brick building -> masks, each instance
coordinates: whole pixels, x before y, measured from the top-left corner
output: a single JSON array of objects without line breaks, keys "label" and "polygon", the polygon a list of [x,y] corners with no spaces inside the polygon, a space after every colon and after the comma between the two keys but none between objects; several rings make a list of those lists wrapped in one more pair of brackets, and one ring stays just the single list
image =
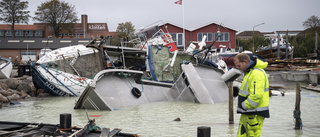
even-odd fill
[{"label": "brick building", "polygon": [[117,32],[109,32],[108,28],[107,23],[88,23],[88,19],[87,15],[81,15],[81,23],[75,24],[74,33],[67,33],[62,30],[59,38],[54,38],[53,32],[53,28],[42,23],[35,23],[32,25],[18,25],[20,24],[15,25],[15,31],[14,35],[9,24],[0,24],[0,56],[8,58],[10,57],[13,60],[25,60],[30,59],[34,61],[37,60],[37,56],[40,52],[41,49],[45,48],[49,48],[53,50],[61,47],[79,44],[84,44],[88,42],[92,38],[97,38],[101,36],[110,36],[115,37]]},{"label": "brick building", "polygon": [[[13,38],[11,37],[20,38],[43,38],[54,37],[53,31],[53,27],[52,26],[48,26],[42,23],[35,23],[32,25],[22,25],[16,24],[15,27],[15,33],[14,35],[11,29],[11,24],[0,24],[0,38]],[[114,37],[116,36],[116,32],[109,32],[108,28],[107,23],[88,23],[88,16],[86,15],[81,15],[81,23],[77,23],[75,24],[74,33],[69,33],[64,30],[61,30],[59,38],[89,38],[93,37],[96,38],[102,36],[106,36],[110,35]]]}]

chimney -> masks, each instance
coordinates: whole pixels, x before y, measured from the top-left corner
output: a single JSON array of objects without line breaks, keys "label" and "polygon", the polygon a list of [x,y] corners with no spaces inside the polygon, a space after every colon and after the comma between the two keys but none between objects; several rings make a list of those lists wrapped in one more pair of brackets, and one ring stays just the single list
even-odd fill
[{"label": "chimney", "polygon": [[84,31],[83,35],[85,39],[86,36],[87,26],[88,20],[87,22],[88,19],[86,14],[82,14],[84,15],[81,15],[81,23],[83,26],[83,33]]}]

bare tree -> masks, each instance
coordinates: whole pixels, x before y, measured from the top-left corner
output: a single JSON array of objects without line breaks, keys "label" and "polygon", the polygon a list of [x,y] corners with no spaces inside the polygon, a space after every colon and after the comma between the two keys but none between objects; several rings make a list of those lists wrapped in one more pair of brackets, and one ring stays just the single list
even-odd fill
[{"label": "bare tree", "polygon": [[28,24],[29,19],[30,15],[29,16],[30,11],[24,11],[28,6],[28,1],[12,0],[2,0],[0,3],[0,21],[5,21],[3,22],[11,23],[11,28],[14,38],[15,34],[14,27],[16,23],[24,23]]},{"label": "bare tree", "polygon": [[58,38],[60,33],[63,32],[73,32],[74,28],[74,24],[78,21],[77,14],[75,10],[75,6],[62,1],[56,0],[53,0],[43,3],[40,6],[39,5],[35,14],[34,20],[36,20],[46,24],[49,26],[53,27],[53,31],[54,35]]}]

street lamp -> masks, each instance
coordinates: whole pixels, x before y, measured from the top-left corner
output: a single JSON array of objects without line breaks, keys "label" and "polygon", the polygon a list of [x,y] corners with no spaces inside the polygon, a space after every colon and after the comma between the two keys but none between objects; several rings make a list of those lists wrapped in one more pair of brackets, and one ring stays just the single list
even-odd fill
[{"label": "street lamp", "polygon": [[265,24],[266,23],[263,23],[253,26],[253,31],[252,35],[253,43],[253,54],[254,52],[254,28],[261,25]]}]

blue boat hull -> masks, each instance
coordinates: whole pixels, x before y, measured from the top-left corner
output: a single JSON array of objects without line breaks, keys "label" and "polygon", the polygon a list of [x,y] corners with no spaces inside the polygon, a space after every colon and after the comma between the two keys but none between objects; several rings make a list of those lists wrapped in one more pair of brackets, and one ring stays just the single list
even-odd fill
[{"label": "blue boat hull", "polygon": [[35,64],[31,64],[32,75],[32,79],[35,86],[42,89],[46,92],[54,96],[74,96],[72,95],[71,95],[65,92],[57,87],[48,80],[44,78],[36,68],[36,65]]}]

